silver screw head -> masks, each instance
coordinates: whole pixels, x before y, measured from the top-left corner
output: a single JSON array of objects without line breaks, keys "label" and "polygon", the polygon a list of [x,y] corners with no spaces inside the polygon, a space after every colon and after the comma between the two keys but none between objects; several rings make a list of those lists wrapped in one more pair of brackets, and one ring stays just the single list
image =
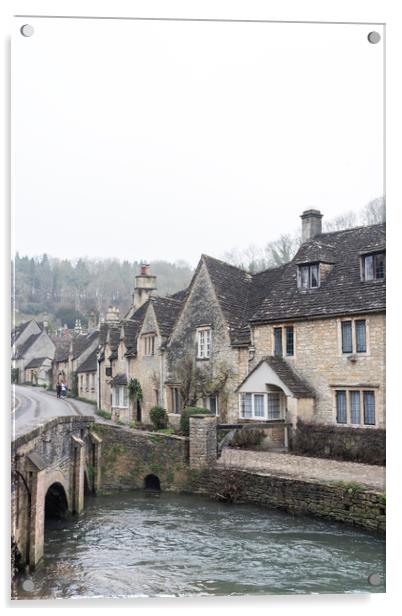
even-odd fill
[{"label": "silver screw head", "polygon": [[377,32],[375,31],[373,31],[369,33],[367,37],[369,42],[372,44],[376,44],[380,42],[381,38],[381,35]]},{"label": "silver screw head", "polygon": [[21,34],[25,37],[31,37],[34,33],[34,27],[29,24],[24,24],[20,29]]},{"label": "silver screw head", "polygon": [[375,586],[379,586],[381,583],[381,577],[380,575],[376,573],[373,573],[368,576],[368,581],[370,585]]}]

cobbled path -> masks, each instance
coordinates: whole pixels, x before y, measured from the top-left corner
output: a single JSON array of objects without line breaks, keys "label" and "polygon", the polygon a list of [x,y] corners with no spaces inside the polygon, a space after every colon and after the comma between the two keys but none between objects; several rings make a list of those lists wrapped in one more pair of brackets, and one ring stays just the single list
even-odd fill
[{"label": "cobbled path", "polygon": [[332,483],[341,481],[358,483],[385,493],[385,468],[378,466],[293,455],[289,453],[263,452],[249,451],[228,448],[224,448],[218,462],[218,466],[237,468],[247,470],[254,470],[263,474],[307,480],[317,480],[321,482]]}]

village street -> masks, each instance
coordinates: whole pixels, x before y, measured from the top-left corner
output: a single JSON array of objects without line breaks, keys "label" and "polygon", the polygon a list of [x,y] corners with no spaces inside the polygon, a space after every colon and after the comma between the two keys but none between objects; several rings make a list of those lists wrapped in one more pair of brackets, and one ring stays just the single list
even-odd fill
[{"label": "village street", "polygon": [[13,406],[12,421],[12,439],[30,431],[37,426],[53,417],[75,415],[94,415],[94,406],[80,401],[67,399],[65,400],[57,399],[54,393],[49,393],[39,388],[14,385],[15,397]]}]

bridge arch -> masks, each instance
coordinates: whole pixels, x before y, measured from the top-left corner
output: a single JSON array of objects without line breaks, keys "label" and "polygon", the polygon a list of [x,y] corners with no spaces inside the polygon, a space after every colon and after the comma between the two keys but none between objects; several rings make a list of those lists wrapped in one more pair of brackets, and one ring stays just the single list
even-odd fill
[{"label": "bridge arch", "polygon": [[148,474],[144,479],[144,489],[147,491],[155,491],[159,492],[161,488],[160,487],[160,481],[158,477],[156,475],[152,474]]},{"label": "bridge arch", "polygon": [[54,482],[49,487],[45,496],[44,512],[45,526],[46,524],[46,520],[50,519],[61,519],[65,518],[68,511],[68,507],[67,494],[63,486],[60,482]]}]

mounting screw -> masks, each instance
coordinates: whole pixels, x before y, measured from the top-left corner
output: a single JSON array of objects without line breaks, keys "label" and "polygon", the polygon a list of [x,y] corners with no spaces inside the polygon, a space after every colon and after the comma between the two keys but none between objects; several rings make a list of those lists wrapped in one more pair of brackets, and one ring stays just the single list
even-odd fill
[{"label": "mounting screw", "polygon": [[34,33],[34,27],[29,24],[24,24],[20,29],[21,34],[25,37],[31,37]]},{"label": "mounting screw", "polygon": [[372,44],[376,44],[380,42],[381,38],[381,35],[377,32],[375,31],[373,31],[369,33],[367,37],[369,42]]}]

